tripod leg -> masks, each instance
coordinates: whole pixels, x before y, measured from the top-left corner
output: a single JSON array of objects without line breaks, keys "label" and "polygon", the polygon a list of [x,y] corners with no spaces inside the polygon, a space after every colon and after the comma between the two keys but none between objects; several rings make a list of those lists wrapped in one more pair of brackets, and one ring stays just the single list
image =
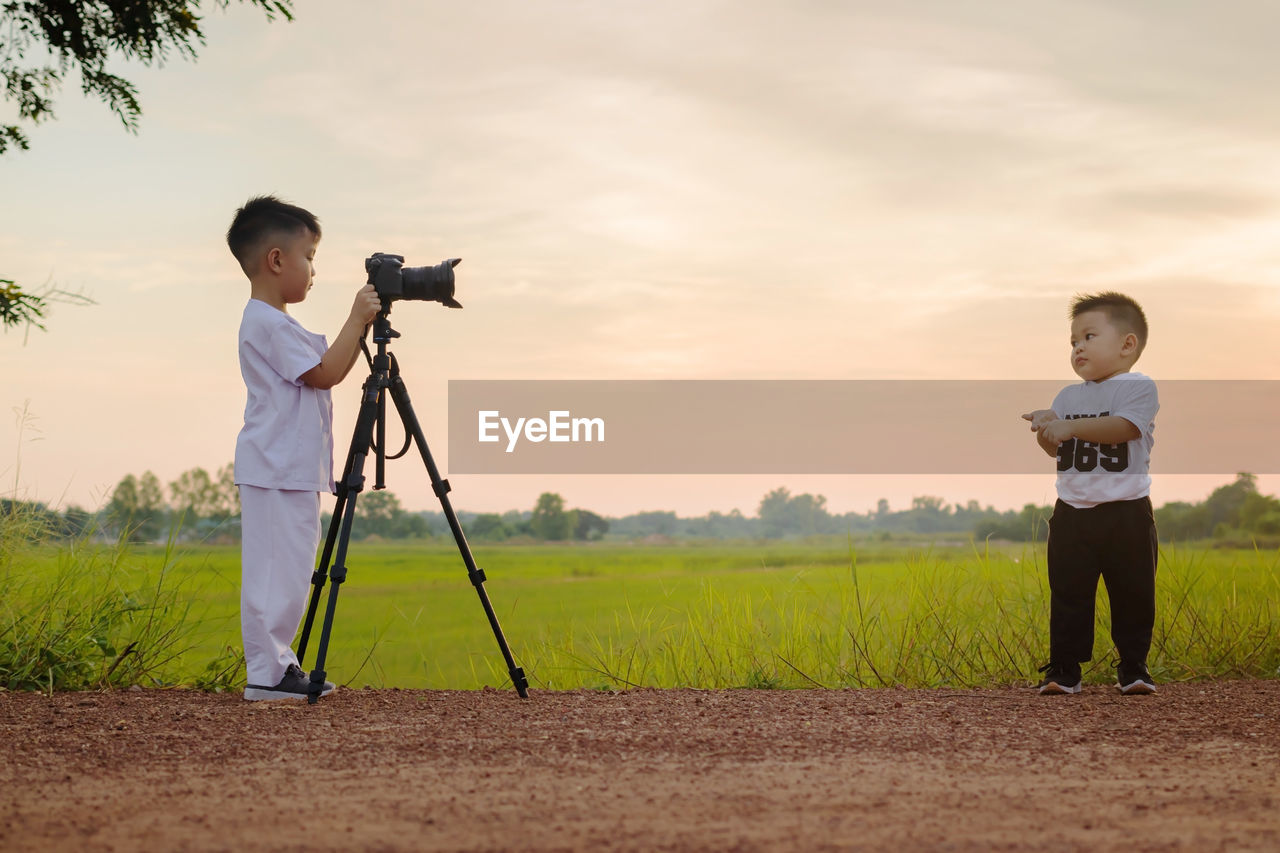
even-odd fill
[{"label": "tripod leg", "polygon": [[[297,653],[299,664],[303,663],[319,601],[328,576],[331,559],[350,490],[351,473],[356,457],[367,450],[369,443],[360,444],[362,436],[358,425],[345,461],[341,478],[336,484],[336,500],[320,562],[312,577],[313,588],[298,644]],[[368,393],[366,388],[362,393]]]},{"label": "tripod leg", "polygon": [[470,580],[475,588],[508,668],[511,680],[520,697],[528,698],[528,684],[524,672],[516,664],[483,584],[486,579],[483,570],[477,567],[465,536],[447,495],[450,490],[447,480],[442,480],[432,457],[420,425],[413,410],[406,388],[399,375],[395,374],[391,378],[390,393],[403,423],[413,438],[427,468],[434,491],[438,498],[468,572]]},{"label": "tripod leg", "polygon": [[[324,581],[324,570],[332,582],[330,588],[319,640],[315,665],[309,675],[308,702],[314,704],[323,690],[326,674],[324,669],[339,590],[347,575],[346,557],[358,494],[364,487],[363,467],[370,445],[383,391],[381,383],[376,375],[365,381],[364,394],[347,460],[322,558],[322,568],[318,570],[309,610],[300,645],[299,659],[307,643]],[[336,547],[333,566],[329,568],[330,555]]]},{"label": "tripod leg", "polygon": [[297,654],[300,665],[304,660],[312,626],[320,598],[328,576],[330,562],[347,498],[347,484],[351,467],[351,458],[350,454],[344,469],[342,482],[338,484],[336,501],[320,563],[313,574],[312,581],[313,588],[298,644]]},{"label": "tripod leg", "polygon": [[[315,665],[309,675],[308,702],[314,704],[322,693],[326,677],[325,664],[339,591],[347,576],[346,556],[356,504],[354,492],[345,504],[345,511],[341,519],[341,529],[338,536],[335,562],[329,573],[332,583],[330,587],[318,645]],[[361,454],[353,467],[350,482],[354,483],[355,493],[359,492],[363,482],[362,470],[364,458]]]}]

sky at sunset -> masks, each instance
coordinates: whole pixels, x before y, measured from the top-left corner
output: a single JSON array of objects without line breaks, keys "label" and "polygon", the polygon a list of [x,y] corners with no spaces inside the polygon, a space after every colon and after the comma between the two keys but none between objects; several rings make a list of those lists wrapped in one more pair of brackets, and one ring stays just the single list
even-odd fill
[{"label": "sky at sunset", "polygon": [[[1076,292],[1122,289],[1143,303],[1153,334],[1137,369],[1158,379],[1280,379],[1280,61],[1274,47],[1280,8],[1269,2],[701,2],[297,2],[295,22],[269,22],[253,7],[209,11],[199,61],[115,68],[138,86],[144,112],[137,137],[69,80],[56,104],[57,119],[30,130],[31,150],[0,155],[0,278],[88,295],[94,306],[54,305],[47,329],[0,335],[0,494],[94,507],[123,475],[151,470],[165,483],[192,466],[214,470],[231,460],[244,406],[235,333],[249,288],[223,241],[233,211],[251,195],[273,192],[318,214],[324,227],[313,291],[290,311],[310,330],[336,334],[372,252],[398,252],[417,265],[457,256],[459,312],[428,302],[395,304],[396,354],[429,442],[446,475],[448,379],[1054,379],[1069,383],[1067,303]],[[754,513],[763,493],[777,486],[826,495],[832,511],[868,511],[884,496],[898,510],[919,494],[1006,508],[1053,499],[1052,461],[1041,476],[462,476],[452,479],[454,507],[484,512],[531,508],[541,491],[560,491],[568,505],[613,515],[652,509]],[[389,465],[389,485],[408,509],[437,509],[423,466],[410,459]],[[1201,499],[1232,474],[1156,477],[1153,500]],[[339,466],[352,429],[363,374],[361,365],[334,394]],[[1280,492],[1278,475],[1260,480],[1263,491]],[[1027,429],[1011,410],[1009,430]]]}]

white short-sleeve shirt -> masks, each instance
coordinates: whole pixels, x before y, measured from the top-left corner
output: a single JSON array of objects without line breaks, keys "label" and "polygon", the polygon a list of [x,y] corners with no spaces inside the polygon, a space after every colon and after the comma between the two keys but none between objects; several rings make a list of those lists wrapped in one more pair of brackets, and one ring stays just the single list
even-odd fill
[{"label": "white short-sleeve shirt", "polygon": [[1149,471],[1150,455],[1154,442],[1154,420],[1160,406],[1155,383],[1149,376],[1128,371],[1099,382],[1089,381],[1065,387],[1054,399],[1052,409],[1059,418],[1117,416],[1126,419],[1140,430],[1139,437],[1122,444],[1101,444],[1074,439],[1060,444],[1057,459],[1057,492],[1059,498],[1076,508],[1089,508],[1107,502],[1138,499],[1149,495],[1151,482]]},{"label": "white short-sleeve shirt", "polygon": [[258,299],[251,299],[245,307],[239,332],[239,360],[247,391],[244,425],[237,439],[234,471],[236,484],[283,490],[333,491],[332,466],[333,447],[331,398],[329,390],[313,388],[300,380],[300,376],[319,364],[328,344],[324,335],[308,332],[296,319]]}]

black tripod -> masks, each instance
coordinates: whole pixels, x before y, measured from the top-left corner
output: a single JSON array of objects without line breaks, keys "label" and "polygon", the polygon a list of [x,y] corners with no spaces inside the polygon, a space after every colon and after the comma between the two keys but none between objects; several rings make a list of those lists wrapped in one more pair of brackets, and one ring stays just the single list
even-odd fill
[{"label": "black tripod", "polygon": [[[460,552],[506,663],[512,683],[522,698],[528,698],[528,685],[523,670],[516,665],[484,587],[485,573],[477,567],[459,522],[447,496],[451,486],[440,476],[412,407],[395,358],[387,349],[387,344],[400,334],[390,327],[390,302],[384,299],[383,308],[374,321],[373,326],[377,355],[372,357],[362,340],[361,345],[372,370],[362,389],[363,397],[341,481],[337,483],[337,498],[320,564],[312,578],[313,589],[297,652],[300,663],[304,656],[326,578],[332,580],[319,641],[315,666],[310,673],[308,703],[316,703],[323,688],[326,676],[324,668],[339,589],[347,574],[346,558],[357,497],[364,485],[363,469],[369,450],[374,451],[376,466],[375,490],[385,488],[386,395],[388,390],[406,430],[405,446],[392,459],[398,458],[407,452],[410,439],[417,445]],[[336,552],[336,557],[330,569],[330,561]]]}]

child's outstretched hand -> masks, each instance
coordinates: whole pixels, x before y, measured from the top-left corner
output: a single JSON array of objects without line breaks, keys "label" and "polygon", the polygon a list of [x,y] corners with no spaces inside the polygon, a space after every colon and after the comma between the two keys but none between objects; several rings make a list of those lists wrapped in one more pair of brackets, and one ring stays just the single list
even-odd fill
[{"label": "child's outstretched hand", "polygon": [[1048,424],[1059,418],[1053,410],[1036,410],[1029,413],[1025,413],[1021,415],[1022,418],[1031,422],[1030,430],[1037,432]]},{"label": "child's outstretched hand", "polygon": [[352,319],[358,320],[362,327],[369,324],[381,309],[381,301],[374,286],[366,283],[357,294],[351,312]]},{"label": "child's outstretched hand", "polygon": [[1043,426],[1039,433],[1041,439],[1045,442],[1056,445],[1073,438],[1073,425],[1071,421],[1063,419],[1053,421]]}]

